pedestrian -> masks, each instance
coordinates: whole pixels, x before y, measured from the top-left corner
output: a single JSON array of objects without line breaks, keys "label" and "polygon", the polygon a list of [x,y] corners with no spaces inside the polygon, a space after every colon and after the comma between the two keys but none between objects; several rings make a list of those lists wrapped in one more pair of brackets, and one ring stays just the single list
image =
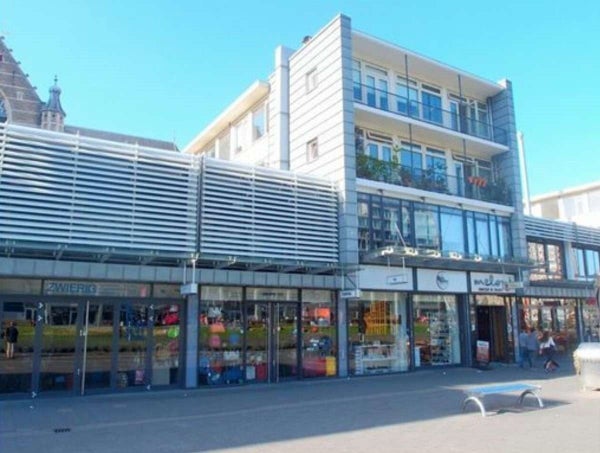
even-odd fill
[{"label": "pedestrian", "polygon": [[539,347],[538,337],[537,332],[534,327],[529,328],[529,333],[527,337],[527,347],[529,359],[530,368],[534,367],[535,358],[537,355]]},{"label": "pedestrian", "polygon": [[15,344],[17,343],[19,332],[14,321],[12,321],[9,326],[6,330],[5,334],[6,344],[6,355],[7,359],[14,359],[14,354]]},{"label": "pedestrian", "polygon": [[540,342],[539,349],[539,354],[544,357],[544,370],[547,372],[555,371],[559,367],[558,363],[553,360],[555,354],[556,348],[555,342],[551,336],[548,331],[544,331]]},{"label": "pedestrian", "polygon": [[524,326],[521,331],[518,338],[519,344],[519,367],[523,369],[526,360],[529,364],[530,369],[532,367],[532,363],[528,347],[528,335],[529,337],[528,328]]}]

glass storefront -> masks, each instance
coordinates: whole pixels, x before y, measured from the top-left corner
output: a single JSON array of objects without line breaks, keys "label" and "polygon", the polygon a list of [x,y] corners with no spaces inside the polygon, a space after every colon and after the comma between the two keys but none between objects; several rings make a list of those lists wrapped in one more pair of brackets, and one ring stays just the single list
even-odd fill
[{"label": "glass storefront", "polygon": [[337,341],[335,317],[335,293],[331,291],[317,290],[303,290],[302,295],[302,371],[303,377],[312,377],[333,376],[337,375]]},{"label": "glass storefront", "polygon": [[409,366],[409,340],[407,326],[407,297],[406,293],[388,292],[363,291],[361,299],[348,301],[348,314],[349,326],[348,330],[349,352],[349,370],[351,375],[360,375],[406,371]]},{"label": "glass storefront", "polygon": [[[62,391],[83,394],[99,390],[142,388],[149,389],[151,385],[175,385],[181,383],[180,354],[181,349],[180,318],[181,301],[174,299],[149,299],[151,285],[101,282],[73,282],[49,281],[25,284],[21,288],[37,288],[36,294],[44,288],[43,294],[10,296],[20,290],[17,283],[3,281],[0,288],[10,294],[0,296],[0,323],[4,332],[13,322],[18,331],[18,339],[11,348],[3,338],[1,348],[3,355],[0,361],[0,393]],[[178,294],[177,285],[163,285],[162,293]],[[139,297],[114,297],[120,295],[135,294]],[[96,297],[104,292],[113,297]],[[89,298],[80,297],[81,292],[89,294]]]},{"label": "glass storefront", "polygon": [[582,316],[582,327],[583,341],[588,342],[600,342],[600,311],[597,302],[594,297],[582,302],[581,308]]},{"label": "glass storefront", "polygon": [[[0,301],[0,330],[4,335],[0,342],[0,393],[27,392],[31,391],[34,359],[35,321],[35,313],[36,307],[35,303],[28,303],[7,301],[3,303]],[[18,333],[15,343],[11,346],[5,330],[14,323]]]},{"label": "glass storefront", "polygon": [[573,351],[577,346],[578,341],[577,330],[576,303],[576,299],[570,299],[522,298],[519,307],[520,326],[534,327],[541,335],[545,330],[553,337],[558,353]]},{"label": "glass storefront", "polygon": [[415,368],[431,365],[449,365],[461,363],[461,348],[459,330],[458,304],[455,295],[419,295],[413,295],[412,309],[414,341],[414,364]]},{"label": "glass storefront", "polygon": [[276,382],[288,379],[335,376],[337,372],[337,334],[334,316],[335,310],[335,291],[305,290],[282,288],[252,288],[204,286],[201,289],[200,308],[198,376],[200,385],[217,385],[247,383]]}]

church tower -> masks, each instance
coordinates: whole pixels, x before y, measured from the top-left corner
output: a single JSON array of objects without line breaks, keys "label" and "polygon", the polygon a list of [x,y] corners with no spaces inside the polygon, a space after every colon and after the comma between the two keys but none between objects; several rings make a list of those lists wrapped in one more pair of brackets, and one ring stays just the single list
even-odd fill
[{"label": "church tower", "polygon": [[57,82],[58,80],[55,75],[54,84],[49,90],[49,98],[47,103],[41,108],[41,128],[60,132],[64,132],[64,119],[66,114],[62,108],[60,100],[61,90],[58,86]]}]

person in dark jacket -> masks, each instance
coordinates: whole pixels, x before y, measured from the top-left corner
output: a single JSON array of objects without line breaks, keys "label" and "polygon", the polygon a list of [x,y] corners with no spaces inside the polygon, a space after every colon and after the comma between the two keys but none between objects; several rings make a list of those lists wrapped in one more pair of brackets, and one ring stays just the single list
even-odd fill
[{"label": "person in dark jacket", "polygon": [[6,358],[10,359],[14,358],[14,354],[15,344],[17,343],[19,332],[14,321],[12,321],[9,326],[6,330],[5,334],[6,344]]}]

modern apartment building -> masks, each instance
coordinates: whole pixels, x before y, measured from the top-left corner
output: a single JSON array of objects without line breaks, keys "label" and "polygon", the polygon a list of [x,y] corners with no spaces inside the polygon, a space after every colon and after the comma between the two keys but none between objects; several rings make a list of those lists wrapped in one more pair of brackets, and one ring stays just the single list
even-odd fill
[{"label": "modern apartment building", "polygon": [[[413,371],[434,366],[469,366],[480,360],[513,362],[518,329],[525,323],[566,336],[565,350],[592,330],[598,318],[591,301],[600,245],[600,229],[570,230],[558,223],[523,216],[511,82],[495,83],[354,30],[348,17],[339,15],[295,50],[276,48],[274,69],[268,80],[255,82],[179,153],[170,146],[111,133],[79,134],[66,126],[57,86],[48,103],[35,103],[28,122],[19,117],[16,78],[0,79],[0,308],[2,328],[15,321],[20,332],[14,359],[0,358],[0,393],[62,391],[75,394],[105,391],[263,383]],[[582,257],[582,270],[573,266],[556,274],[557,243],[565,256]],[[61,123],[61,127],[42,127],[42,109],[55,113],[43,125]],[[14,62],[7,49],[0,49],[6,55],[0,64]],[[11,72],[0,66],[0,75]]]},{"label": "modern apartment building", "polygon": [[517,320],[514,283],[529,266],[521,200],[512,91],[510,81],[492,82],[352,29],[350,18],[338,16],[294,52],[284,48],[276,49],[274,71],[267,82],[257,81],[186,147],[185,151],[330,178],[338,185],[340,196],[340,261],[353,285],[341,300],[341,316],[348,318],[348,330],[338,332],[340,345],[341,372],[355,375],[389,371],[400,371],[432,365],[471,364],[477,339],[490,342],[492,360],[509,360],[513,353],[513,336],[510,326]]}]

